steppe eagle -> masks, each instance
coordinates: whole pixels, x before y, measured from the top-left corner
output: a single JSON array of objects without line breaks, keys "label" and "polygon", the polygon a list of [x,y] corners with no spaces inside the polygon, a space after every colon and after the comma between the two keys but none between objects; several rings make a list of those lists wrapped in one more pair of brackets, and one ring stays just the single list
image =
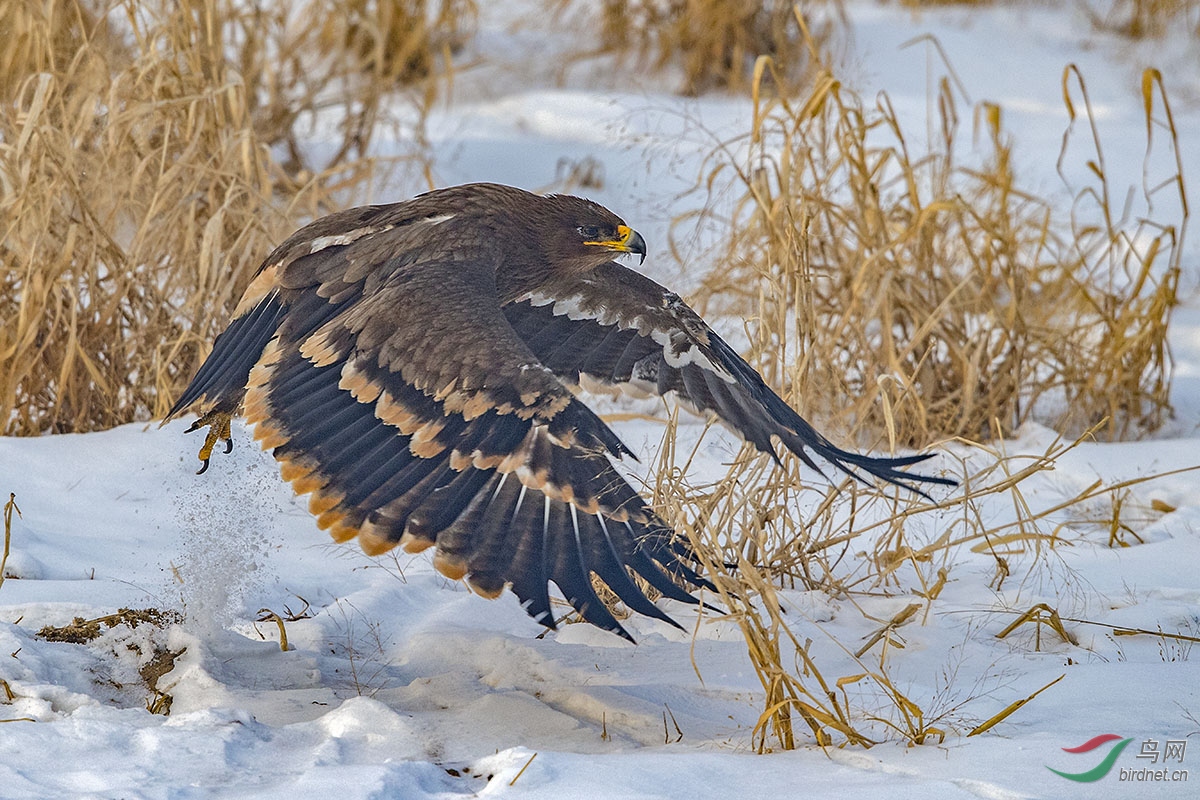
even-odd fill
[{"label": "steppe eagle", "polygon": [[715,416],[759,449],[776,457],[774,439],[815,469],[810,451],[857,478],[862,472],[922,494],[916,483],[953,485],[947,478],[901,472],[929,455],[875,458],[840,450],[798,415],[674,293],[612,259],[624,253],[646,256],[644,239],[606,208],[586,199],[562,195],[543,196],[499,184],[471,184],[433,191],[400,203],[348,209],[314,221],[293,234],[266,258],[211,352],[166,419],[198,405],[206,412],[188,429],[211,428],[200,453],[202,473],[218,440],[230,447],[230,419],[240,409],[298,494],[308,493],[319,526],[341,542],[357,537],[366,553],[380,553],[398,544],[411,552],[434,546],[436,569],[490,598],[509,586],[536,621],[553,628],[548,582],[553,581],[584,620],[628,636],[594,591],[589,574],[597,574],[632,610],[673,623],[630,578],[633,571],[668,598],[696,602],[680,585],[708,585],[696,572],[690,550],[614,468],[609,458],[633,455],[612,430],[571,391],[583,382],[676,396],[686,407]]}]

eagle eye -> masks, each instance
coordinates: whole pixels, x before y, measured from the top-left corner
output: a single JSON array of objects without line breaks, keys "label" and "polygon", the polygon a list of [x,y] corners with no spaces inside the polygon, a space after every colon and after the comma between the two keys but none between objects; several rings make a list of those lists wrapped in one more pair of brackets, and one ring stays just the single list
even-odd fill
[{"label": "eagle eye", "polygon": [[577,227],[577,231],[586,242],[599,241],[603,236],[601,228],[595,225],[585,225]]}]

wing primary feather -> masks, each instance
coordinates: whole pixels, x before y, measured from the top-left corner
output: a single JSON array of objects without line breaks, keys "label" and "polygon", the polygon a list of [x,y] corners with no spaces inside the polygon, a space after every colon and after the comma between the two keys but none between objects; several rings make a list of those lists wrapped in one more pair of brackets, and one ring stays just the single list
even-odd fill
[{"label": "wing primary feather", "polygon": [[642,360],[649,356],[661,353],[661,345],[651,339],[635,336],[628,344],[613,366],[611,377],[614,383],[621,384],[629,382],[633,380],[636,367]]},{"label": "wing primary feather", "polygon": [[[467,424],[463,431],[444,443],[458,452],[468,456],[478,453],[482,458],[510,455],[527,435],[531,426],[531,422],[514,414],[500,414],[493,410]],[[439,442],[443,438],[439,435]]]},{"label": "wing primary feather", "polygon": [[655,605],[633,581],[629,576],[621,555],[613,541],[603,514],[598,513],[593,516],[600,533],[600,546],[594,549],[595,557],[591,567],[597,574],[617,595],[629,608],[636,612],[659,619],[681,630],[682,626]]},{"label": "wing primary feather", "polygon": [[381,512],[397,521],[408,520],[410,513],[423,502],[433,490],[448,483],[459,474],[450,467],[445,456],[426,459],[416,459],[378,489],[373,496],[369,496],[363,505],[378,505]]},{"label": "wing primary feather", "polygon": [[363,478],[379,466],[381,459],[389,460],[400,451],[408,452],[409,437],[402,435],[394,429],[380,422],[371,415],[366,417],[367,423],[361,435],[345,444],[340,453],[330,455],[322,466],[328,473],[344,477],[342,482],[348,486],[354,486],[362,482]]},{"label": "wing primary feather", "polygon": [[619,458],[627,456],[638,462],[636,456],[598,415],[584,403],[572,399],[565,409],[549,421],[548,430],[558,438],[573,435],[582,439],[579,443],[584,449],[602,449]]},{"label": "wing primary feather", "polygon": [[[754,403],[755,408],[750,407],[747,396],[734,390],[732,385],[704,370],[692,365],[689,369],[703,377],[713,399],[717,416],[739,431],[744,439],[752,443],[759,451],[769,454],[777,465],[782,466],[782,462],[771,441],[772,429],[765,421],[768,417],[758,403]],[[820,473],[820,469],[810,459],[802,449],[797,455],[811,468]]]},{"label": "wing primary feather", "polygon": [[497,597],[504,588],[514,555],[514,536],[509,523],[511,517],[510,510],[514,503],[513,496],[523,489],[519,481],[510,473],[496,473],[491,477],[496,487],[487,486],[481,494],[485,499],[484,508],[475,525],[474,544],[468,560],[468,584],[480,594],[489,597]]},{"label": "wing primary feather", "polygon": [[694,365],[688,365],[679,370],[679,377],[688,398],[693,405],[702,409],[710,409],[719,408],[708,380],[710,372]]},{"label": "wing primary feather", "polygon": [[[335,408],[344,410],[360,406],[352,397],[337,386],[338,372],[336,366],[314,367],[293,350],[282,357],[267,381],[266,388],[273,415],[294,432],[311,423],[327,420]],[[294,377],[298,374],[315,373],[313,382],[297,380],[296,386],[302,386],[306,390],[302,393],[295,390],[281,392],[277,387],[278,383]]]},{"label": "wing primary feather", "polygon": [[320,397],[320,401],[304,406],[302,413],[291,413],[295,407],[280,409],[274,412],[290,435],[290,440],[285,452],[292,450],[315,453],[324,458],[340,452],[340,446],[348,439],[354,438],[377,423],[366,408],[336,388],[330,393],[314,394],[314,398]]},{"label": "wing primary feather", "polygon": [[362,459],[346,477],[346,502],[363,507],[371,506],[374,500],[378,506],[386,503],[389,498],[383,495],[387,483],[415,464],[420,464],[427,468],[432,468],[436,462],[419,458],[411,453],[408,437],[395,433],[392,441],[372,459]]},{"label": "wing primary feather", "polygon": [[678,370],[671,368],[666,361],[665,357],[660,354],[658,356],[658,365],[656,370],[657,380],[657,394],[664,397],[668,392],[682,388],[679,384],[678,379]]},{"label": "wing primary feather", "polygon": [[930,495],[913,485],[917,482],[954,486],[958,482],[938,476],[916,475],[900,472],[895,468],[921,462],[934,454],[929,454],[891,459],[860,455],[843,450],[832,444],[768,387],[759,375],[717,335],[713,333],[710,343],[714,354],[737,381],[767,412],[782,430],[773,431],[792,452],[820,474],[825,475],[804,452],[806,447],[831,463],[844,473],[865,484],[870,485],[853,467],[857,467],[887,482],[913,492],[932,502]]},{"label": "wing primary feather", "polygon": [[579,371],[606,381],[612,381],[615,365],[621,354],[625,352],[631,342],[637,335],[635,331],[622,329],[614,325],[581,364]]},{"label": "wing primary feather", "polygon": [[229,396],[235,396],[234,407],[241,401],[251,369],[261,356],[266,345],[274,335],[285,310],[279,298],[272,295],[254,307],[244,316],[236,319],[215,339],[213,350],[164,419],[169,420],[205,396],[218,401]]},{"label": "wing primary feather", "polygon": [[572,330],[576,322],[565,316],[553,315],[552,306],[537,307],[527,302],[509,304],[504,310],[507,318],[518,334],[530,347],[544,363],[543,355]]},{"label": "wing primary feather", "polygon": [[[615,633],[634,643],[633,638],[629,635],[595,593],[592,587],[579,527],[578,511],[572,503],[555,503],[556,517],[569,517],[571,534],[569,538],[560,534],[553,539],[559,544],[555,559],[554,580],[568,601],[584,620],[592,624]],[[558,519],[556,527],[565,534],[567,519]],[[564,546],[569,541],[573,547]]]},{"label": "wing primary feather", "polygon": [[498,476],[498,480],[496,488],[493,492],[490,499],[489,503],[495,503],[497,499],[504,487],[510,475],[509,473],[503,473]]},{"label": "wing primary feather", "polygon": [[603,328],[592,320],[574,320],[574,329],[569,331],[566,336],[560,337],[546,349],[544,355],[539,353],[539,358],[546,367],[556,372],[576,369],[590,350],[591,345],[602,335]]},{"label": "wing primary feather", "polygon": [[449,553],[460,554],[468,553],[471,548],[470,538],[472,533],[469,526],[451,524],[474,511],[474,507],[486,501],[486,495],[480,492],[492,475],[493,471],[470,468],[460,473],[449,482],[430,491],[424,501],[410,512],[408,524],[414,531],[426,538],[436,537],[439,549]]},{"label": "wing primary feather", "polygon": [[[527,493],[536,497],[541,494],[522,485],[512,517],[511,525],[513,530],[522,532],[515,543],[509,578],[512,589],[525,609],[535,621],[551,629],[556,629],[556,624],[551,609],[548,590],[549,579],[544,548],[548,523],[549,498],[544,497],[540,514],[536,502],[525,503]],[[539,516],[543,521],[538,524]]]},{"label": "wing primary feather", "polygon": [[[302,341],[349,307],[361,297],[361,284],[349,286],[343,286],[337,299],[320,293],[316,285],[312,286],[309,291],[289,291],[292,308],[280,330],[284,339],[290,342]],[[333,251],[328,250],[298,259],[289,266],[294,270],[304,265],[311,259],[323,259],[328,262]],[[354,289],[347,295],[346,289]]]},{"label": "wing primary feather", "polygon": [[270,385],[272,398],[283,404],[289,404],[296,398],[305,398],[311,395],[314,385],[328,385],[326,375],[320,370],[301,358],[297,355],[297,364],[285,355],[282,363],[278,365],[272,375]]},{"label": "wing primary feather", "polygon": [[524,499],[528,490],[528,486],[522,485],[516,502],[513,510],[511,523],[515,526],[517,518],[520,513]]},{"label": "wing primary feather", "polygon": [[[700,601],[681,588],[657,565],[643,549],[650,537],[655,535],[648,532],[639,536],[630,522],[623,522],[633,543],[626,555],[626,562],[652,586],[668,598],[695,605]],[[673,552],[669,555],[656,552],[655,558],[679,573],[687,581],[701,587],[714,589],[711,584],[681,562]]]}]

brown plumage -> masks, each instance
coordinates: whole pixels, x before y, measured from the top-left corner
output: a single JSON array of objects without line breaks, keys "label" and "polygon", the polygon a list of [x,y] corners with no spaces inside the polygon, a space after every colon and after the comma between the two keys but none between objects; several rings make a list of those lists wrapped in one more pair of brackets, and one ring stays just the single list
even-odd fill
[{"label": "brown plumage", "polygon": [[215,443],[230,440],[229,418],[241,408],[298,493],[308,493],[318,524],[340,542],[357,536],[365,551],[376,554],[399,544],[412,552],[436,545],[436,568],[492,598],[509,584],[533,618],[553,628],[547,582],[554,581],[585,620],[628,636],[591,588],[590,573],[598,575],[631,609],[674,623],[646,597],[629,576],[632,570],[668,597],[695,602],[677,583],[707,585],[693,570],[689,550],[614,469],[609,458],[632,455],[621,441],[570,389],[580,383],[677,396],[689,407],[714,416],[773,457],[775,438],[815,469],[809,450],[854,476],[858,469],[918,493],[911,480],[946,485],[953,481],[899,471],[927,457],[872,458],[837,449],[803,420],[675,294],[611,260],[620,253],[646,254],[643,239],[607,209],[579,197],[538,195],[489,183],[437,190],[397,204],[351,209],[322,218],[296,232],[267,257],[208,357],[167,418],[200,403],[208,410],[189,430],[211,427],[201,453],[203,473]]}]

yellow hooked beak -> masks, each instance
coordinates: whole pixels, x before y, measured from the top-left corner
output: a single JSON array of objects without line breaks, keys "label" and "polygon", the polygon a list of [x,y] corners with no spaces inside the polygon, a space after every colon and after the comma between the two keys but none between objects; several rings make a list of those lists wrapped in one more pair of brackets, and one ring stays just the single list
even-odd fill
[{"label": "yellow hooked beak", "polygon": [[609,240],[585,241],[584,244],[604,247],[611,250],[624,253],[634,253],[640,255],[640,263],[645,261],[646,253],[646,243],[640,234],[626,225],[618,225],[617,230],[617,238]]}]

